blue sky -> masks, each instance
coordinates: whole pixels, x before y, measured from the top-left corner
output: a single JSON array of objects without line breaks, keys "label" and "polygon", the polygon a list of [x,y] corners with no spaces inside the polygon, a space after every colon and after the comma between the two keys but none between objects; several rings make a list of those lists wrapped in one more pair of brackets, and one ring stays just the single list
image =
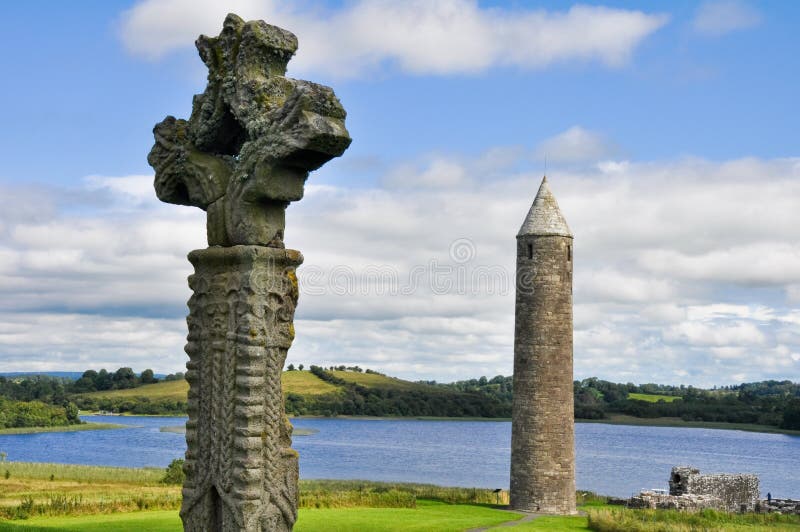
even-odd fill
[{"label": "blue sky", "polygon": [[[576,377],[713,385],[768,378],[800,379],[800,256],[794,198],[800,188],[797,115],[800,4],[793,2],[524,2],[316,2],[146,0],[138,2],[30,2],[0,6],[6,25],[0,68],[7,74],[0,90],[6,103],[0,187],[0,359],[9,370],[134,366],[164,371],[181,370],[188,250],[203,246],[203,213],[157,203],[151,189],[152,171],[146,163],[154,124],[168,114],[188,117],[192,94],[203,91],[206,71],[191,44],[198,33],[217,34],[227,10],[280,25],[298,34],[301,46],[288,75],[331,85],[348,111],[347,125],[354,142],[344,156],[311,175],[306,198],[288,210],[287,244],[305,252],[306,289],[298,311],[298,339],[289,356],[294,363],[357,364],[412,378],[446,380],[511,372],[513,293],[473,286],[443,294],[428,285],[401,296],[378,292],[366,273],[378,269],[402,281],[420,264],[429,272],[435,263],[467,268],[467,275],[484,266],[513,271],[513,238],[539,183],[547,155],[551,185],[576,236]],[[352,268],[353,293],[338,295],[329,283],[337,267]],[[467,241],[472,258],[466,265],[453,260],[452,248]],[[318,276],[327,286],[312,286]]]}]

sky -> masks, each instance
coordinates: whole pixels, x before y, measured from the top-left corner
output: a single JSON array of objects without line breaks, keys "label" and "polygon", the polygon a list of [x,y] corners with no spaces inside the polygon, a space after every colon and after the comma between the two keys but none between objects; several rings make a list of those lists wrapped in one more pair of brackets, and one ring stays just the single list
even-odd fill
[{"label": "sky", "polygon": [[217,35],[227,12],[281,26],[297,34],[300,47],[286,75],[332,86],[346,110],[352,147],[309,177],[305,198],[287,208],[286,245],[303,252],[295,340],[286,364],[357,365],[405,378],[441,381],[512,374],[513,349],[515,237],[545,172],[574,235],[574,378],[598,377],[617,382],[724,385],[767,379],[800,381],[800,159],[798,120],[800,3],[717,0],[694,2],[481,2],[465,0],[373,1],[170,0],[57,2],[0,3],[3,21],[0,95],[4,102],[0,175],[0,371],[80,370],[126,366],[166,373],[184,370],[190,250],[205,247],[205,214],[200,210],[157,201],[146,156],[153,142],[152,126],[168,115],[189,118],[192,96],[204,90],[206,71],[192,43],[199,34]]}]

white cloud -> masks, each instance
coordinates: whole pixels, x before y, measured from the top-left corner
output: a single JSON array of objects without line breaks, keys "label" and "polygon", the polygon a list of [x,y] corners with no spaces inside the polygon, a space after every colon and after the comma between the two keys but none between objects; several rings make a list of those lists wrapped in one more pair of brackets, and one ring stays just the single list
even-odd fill
[{"label": "white cloud", "polygon": [[684,341],[693,346],[712,346],[742,349],[742,346],[763,345],[766,340],[765,336],[754,323],[746,322],[736,322],[732,324],[719,323],[693,322],[688,321],[669,328],[665,333],[665,338],[669,340]]},{"label": "white cloud", "polygon": [[[747,159],[717,163],[693,159],[646,164],[624,161],[551,172],[551,186],[575,235],[575,377],[599,376],[615,380],[710,385],[765,378],[800,378],[800,309],[796,308],[793,249],[800,249],[800,215],[793,200],[800,194],[800,166],[796,159]],[[308,184],[306,198],[287,209],[287,246],[302,250],[306,261],[299,271],[301,295],[296,324],[297,338],[288,358],[296,364],[356,364],[411,378],[444,380],[510,373],[513,347],[513,301],[514,237],[540,182],[539,172],[513,173],[531,162],[523,149],[494,149],[473,157],[425,157],[420,163],[386,171],[387,177],[404,171],[414,186],[363,189]],[[109,367],[124,365],[173,372],[183,365],[189,250],[204,246],[204,214],[198,209],[159,204],[151,190],[151,177],[131,176],[122,178],[94,177],[69,194],[92,207],[79,212],[56,201],[65,191],[23,187],[4,191],[20,201],[0,214],[0,345],[5,368],[82,369],[100,360]],[[508,170],[486,177],[489,161],[497,161]],[[465,245],[466,262],[450,250],[455,241]],[[39,213],[25,203],[52,206]],[[341,295],[333,289],[351,287]]]},{"label": "white cloud", "polygon": [[713,0],[705,2],[699,6],[692,22],[693,29],[700,34],[710,36],[720,36],[735,31],[751,28],[760,24],[762,16],[755,8],[742,1],[736,0]]},{"label": "white cloud", "polygon": [[545,140],[538,145],[535,151],[536,156],[541,159],[545,158],[549,161],[567,163],[572,162],[595,161],[613,156],[619,150],[602,135],[596,132],[589,131],[579,126],[573,126],[565,131]]},{"label": "white cloud", "polygon": [[413,164],[407,164],[401,165],[391,170],[384,180],[389,187],[422,187],[426,188],[451,187],[465,183],[467,178],[466,171],[463,165],[456,161],[438,157],[432,160],[424,169],[420,170]]},{"label": "white cloud", "polygon": [[176,49],[190,47],[199,34],[217,35],[225,14],[232,11],[247,19],[258,18],[293,31],[299,37],[300,49],[290,67],[291,71],[325,73],[339,77],[351,77],[390,63],[411,74],[444,74],[481,72],[496,66],[509,66],[523,69],[540,68],[562,61],[598,61],[613,68],[626,64],[641,41],[668,22],[667,15],[603,7],[578,5],[564,12],[514,8],[481,8],[475,0],[355,1],[333,11],[316,4],[303,3],[301,8],[294,4],[274,1],[240,0],[223,3],[212,0],[142,0],[122,15],[121,37],[129,52],[151,58],[157,58]]}]

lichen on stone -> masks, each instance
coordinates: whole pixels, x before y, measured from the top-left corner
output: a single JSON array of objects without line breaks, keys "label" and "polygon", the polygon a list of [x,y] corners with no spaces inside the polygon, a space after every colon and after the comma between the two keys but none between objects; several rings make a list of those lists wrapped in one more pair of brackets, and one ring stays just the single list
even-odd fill
[{"label": "lichen on stone", "polygon": [[188,121],[168,116],[154,128],[155,143],[147,159],[155,171],[155,187],[158,198],[165,202],[199,207],[207,212],[207,231],[209,244],[226,246],[242,244],[283,247],[286,205],[301,199],[308,174],[344,152],[351,141],[345,125],[346,112],[330,87],[285,77],[288,62],[297,49],[297,39],[291,32],[260,21],[245,21],[233,14],[228,14],[219,37],[200,36],[195,43],[201,58],[209,70],[205,92],[194,97],[192,113]]}]

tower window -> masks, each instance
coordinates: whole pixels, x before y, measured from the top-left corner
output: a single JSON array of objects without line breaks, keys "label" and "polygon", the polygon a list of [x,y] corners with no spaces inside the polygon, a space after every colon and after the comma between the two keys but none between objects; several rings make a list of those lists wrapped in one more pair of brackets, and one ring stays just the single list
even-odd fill
[{"label": "tower window", "polygon": [[568,245],[567,248],[567,260],[570,261],[572,260],[572,256],[571,245]]},{"label": "tower window", "polygon": [[528,259],[532,259],[533,257],[533,248],[532,244],[527,244],[527,251]]}]

